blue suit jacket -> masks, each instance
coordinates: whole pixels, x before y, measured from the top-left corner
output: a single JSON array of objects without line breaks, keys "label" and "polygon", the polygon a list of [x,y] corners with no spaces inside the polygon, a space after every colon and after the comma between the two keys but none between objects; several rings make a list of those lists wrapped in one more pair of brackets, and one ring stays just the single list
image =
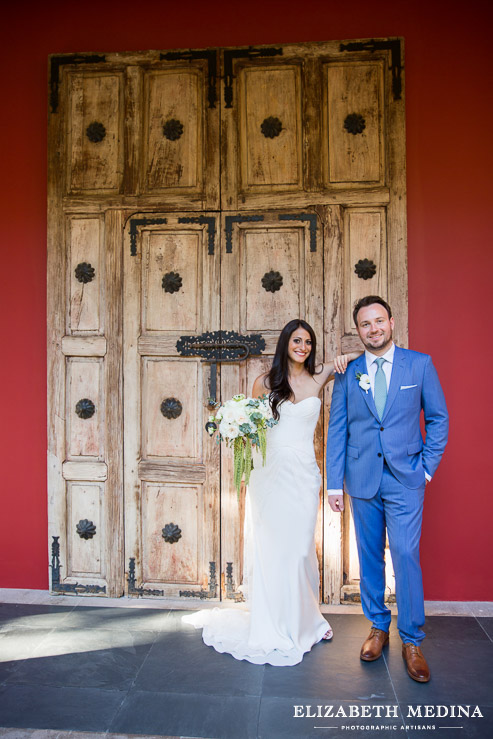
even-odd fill
[{"label": "blue suit jacket", "polygon": [[[384,458],[396,478],[408,489],[417,489],[425,484],[425,470],[430,476],[434,475],[446,446],[448,433],[448,415],[444,395],[435,369],[429,355],[396,347],[387,399],[382,421],[378,419],[371,389],[366,392],[359,385],[355,374],[368,372],[365,355],[350,363],[344,375],[336,374],[333,392],[327,446],[327,488],[342,489],[344,481],[346,491],[352,496],[360,498],[372,498],[378,490],[382,476]],[[420,415],[423,408],[426,438],[424,443],[420,429]]]}]

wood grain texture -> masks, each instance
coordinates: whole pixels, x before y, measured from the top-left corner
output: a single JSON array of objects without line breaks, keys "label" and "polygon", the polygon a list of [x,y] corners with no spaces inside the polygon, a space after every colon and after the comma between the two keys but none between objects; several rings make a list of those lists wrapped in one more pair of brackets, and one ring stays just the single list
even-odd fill
[{"label": "wood grain texture", "polygon": [[[234,59],[231,107],[225,107],[224,50],[214,50],[219,67],[216,106],[209,107],[209,72],[207,59],[164,59],[159,51],[106,53],[104,63],[61,66],[58,111],[49,117],[48,281],[48,439],[49,533],[59,537],[62,567],[72,560],[73,580],[104,585],[108,595],[121,595],[125,586],[125,565],[135,556],[137,583],[162,589],[165,597],[177,597],[184,581],[191,590],[208,588],[209,562],[215,562],[224,598],[226,563],[233,562],[234,588],[242,579],[244,490],[238,503],[232,482],[231,454],[209,438],[204,428],[209,415],[211,363],[179,356],[175,345],[180,336],[218,330],[261,333],[266,343],[264,356],[217,367],[218,388],[224,400],[239,391],[249,393],[255,376],[269,366],[282,325],[298,314],[314,325],[324,359],[361,346],[351,320],[352,304],[364,294],[377,292],[387,297],[394,310],[396,343],[407,346],[407,259],[406,255],[404,87],[400,101],[393,97],[390,50],[345,52],[339,42],[284,44],[280,55]],[[325,602],[338,602],[347,589],[357,587],[357,566],[350,518],[334,515],[322,501],[316,536]],[[85,508],[96,516],[96,490],[100,490],[99,539],[87,548],[74,531],[74,520]],[[190,521],[186,540],[162,547],[158,518],[169,512]],[[317,249],[313,253],[306,221],[280,222],[279,214],[317,214]],[[166,218],[168,223],[138,227],[136,256],[130,256],[129,218]],[[314,445],[321,467],[330,406],[330,383]],[[158,404],[170,394],[180,398],[186,409],[176,420],[164,419]],[[82,421],[73,412],[80,393],[97,398],[95,418]],[[231,250],[226,251],[226,216],[262,215],[263,221],[233,224]],[[207,225],[179,221],[204,216],[216,218],[215,254],[209,254]],[[366,282],[354,274],[354,263],[364,258],[374,260],[378,273]],[[261,278],[270,271],[280,271],[284,281],[280,291],[266,293]],[[351,112],[361,114],[366,125],[356,136],[344,130],[344,121]],[[75,267],[85,260],[95,268],[95,280],[82,284],[75,277]],[[281,120],[280,136],[264,137],[259,126],[270,116]],[[175,141],[166,138],[162,126],[170,119],[180,120],[184,129]],[[163,275],[178,272],[183,282],[175,293],[163,291]],[[89,141],[87,127],[100,121],[106,129],[100,142]]]},{"label": "wood grain texture", "polygon": [[[68,176],[68,188],[71,192],[94,191],[104,192],[119,191],[121,186],[123,169],[123,150],[120,144],[123,140],[122,77],[120,73],[89,72],[84,74],[74,74],[70,76],[69,87],[70,122],[67,128],[70,154]],[[87,130],[96,124],[102,126],[101,139],[96,141],[91,140]]]}]

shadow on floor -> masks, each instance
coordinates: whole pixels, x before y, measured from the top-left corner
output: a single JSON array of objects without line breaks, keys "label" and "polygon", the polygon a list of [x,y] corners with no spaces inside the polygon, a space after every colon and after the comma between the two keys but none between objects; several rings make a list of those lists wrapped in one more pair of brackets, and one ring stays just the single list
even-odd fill
[{"label": "shadow on floor", "polygon": [[432,670],[432,681],[423,685],[409,679],[401,657],[400,641],[393,621],[389,646],[384,649],[383,658],[371,664],[359,661],[359,649],[370,627],[363,615],[335,614],[327,616],[334,630],[333,642],[317,644],[298,666],[288,667],[256,666],[216,652],[203,644],[200,632],[180,622],[184,611],[157,609],[0,604],[0,726],[5,728],[0,736],[23,737],[28,735],[13,728],[51,730],[29,734],[34,739],[56,739],[70,735],[74,739],[82,732],[169,736],[214,739],[276,739],[280,737],[332,737],[391,734],[401,737],[422,737],[493,737],[493,617],[428,616],[423,650]]}]

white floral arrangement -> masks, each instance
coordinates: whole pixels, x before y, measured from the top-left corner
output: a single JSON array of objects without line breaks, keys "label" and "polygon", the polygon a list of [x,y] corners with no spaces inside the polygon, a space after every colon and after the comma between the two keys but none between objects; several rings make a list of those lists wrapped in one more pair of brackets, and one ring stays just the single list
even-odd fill
[{"label": "white floral arrangement", "polygon": [[239,495],[242,478],[245,477],[245,483],[248,485],[253,464],[252,459],[252,446],[258,449],[261,453],[264,465],[266,458],[266,435],[267,429],[272,427],[278,422],[273,418],[272,411],[266,394],[260,398],[251,398],[242,394],[238,394],[221,405],[215,416],[210,416],[207,426],[211,436],[217,429],[215,421],[219,423],[218,442],[224,441],[226,446],[234,448],[234,483]]},{"label": "white floral arrangement", "polygon": [[356,373],[356,378],[359,382],[359,386],[367,393],[371,386],[370,379],[369,375],[364,373]]}]

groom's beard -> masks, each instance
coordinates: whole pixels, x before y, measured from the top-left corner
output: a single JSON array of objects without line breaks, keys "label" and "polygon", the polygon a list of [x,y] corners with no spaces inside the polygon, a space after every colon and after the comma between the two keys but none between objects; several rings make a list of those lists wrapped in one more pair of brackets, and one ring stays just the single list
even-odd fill
[{"label": "groom's beard", "polygon": [[384,348],[390,348],[393,339],[391,330],[390,335],[384,335],[379,337],[375,337],[375,339],[370,339],[368,338],[362,341],[364,345],[370,352],[375,349],[380,350]]}]

